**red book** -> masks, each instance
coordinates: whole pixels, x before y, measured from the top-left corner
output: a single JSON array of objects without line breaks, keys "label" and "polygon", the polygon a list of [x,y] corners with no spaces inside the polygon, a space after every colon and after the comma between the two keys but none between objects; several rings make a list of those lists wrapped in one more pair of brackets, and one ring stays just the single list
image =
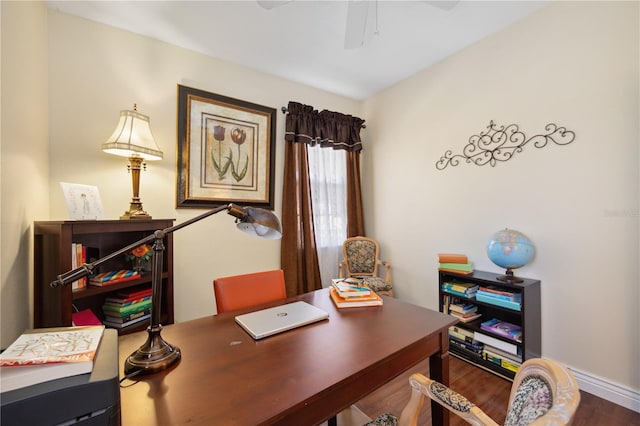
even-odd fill
[{"label": "red book", "polygon": [[103,325],[102,323],[94,314],[91,309],[86,309],[81,311],[72,313],[72,325],[77,326]]},{"label": "red book", "polygon": [[145,301],[151,299],[151,292],[148,295],[140,297],[135,297],[131,298],[131,297],[126,298],[120,297],[105,297],[105,303],[116,305],[124,306],[128,306],[136,303],[140,303]]},{"label": "red book", "polygon": [[147,296],[152,295],[152,289],[153,288],[150,287],[140,290],[122,291],[117,293],[117,297],[120,297],[126,299],[125,301],[129,301],[138,299],[143,298]]}]

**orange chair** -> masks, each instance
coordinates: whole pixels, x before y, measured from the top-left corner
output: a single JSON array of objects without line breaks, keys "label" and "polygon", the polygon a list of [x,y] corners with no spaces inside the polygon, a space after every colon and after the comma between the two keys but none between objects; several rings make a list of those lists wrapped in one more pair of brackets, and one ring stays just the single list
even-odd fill
[{"label": "orange chair", "polygon": [[217,312],[220,313],[243,308],[286,298],[286,290],[283,270],[275,270],[231,276],[218,278],[213,281],[213,285],[217,308]]}]

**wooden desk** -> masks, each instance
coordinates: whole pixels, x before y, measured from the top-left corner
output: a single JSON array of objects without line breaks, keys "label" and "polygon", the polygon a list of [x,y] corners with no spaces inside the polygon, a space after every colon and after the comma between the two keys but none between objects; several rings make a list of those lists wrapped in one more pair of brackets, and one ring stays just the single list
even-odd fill
[{"label": "wooden desk", "polygon": [[[455,321],[452,317],[391,298],[385,298],[383,306],[337,310],[330,299],[327,290],[323,289],[293,298],[286,301],[304,300],[329,312],[328,320],[255,341],[234,322],[234,315],[254,309],[226,313],[166,326],[162,333],[163,338],[181,349],[183,358],[173,369],[141,378],[139,383],[125,381],[121,390],[122,422],[124,426],[165,425],[257,425],[261,424],[312,425],[321,423],[422,360],[430,358],[430,377],[447,384],[449,380],[448,340],[446,331]],[[124,359],[146,341],[146,331],[119,337],[121,378]],[[448,412],[432,402],[433,424],[448,424]],[[272,303],[263,307],[280,304]]]}]

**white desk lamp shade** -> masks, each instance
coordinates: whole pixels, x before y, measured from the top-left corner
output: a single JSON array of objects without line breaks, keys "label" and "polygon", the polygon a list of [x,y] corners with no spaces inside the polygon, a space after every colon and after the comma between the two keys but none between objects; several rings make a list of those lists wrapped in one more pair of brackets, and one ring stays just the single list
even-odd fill
[{"label": "white desk lamp shade", "polygon": [[120,119],[116,129],[106,142],[102,144],[102,148],[103,152],[125,157],[139,156],[148,161],[159,160],[163,159],[163,154],[157,145],[153,137],[150,127],[148,116],[138,113],[134,104],[134,110],[122,110],[120,114]]},{"label": "white desk lamp shade", "polygon": [[140,178],[141,167],[147,169],[144,161],[161,160],[163,156],[154,139],[150,128],[149,117],[138,112],[135,103],[133,110],[121,110],[120,119],[116,129],[108,140],[102,144],[102,152],[128,158],[132,181],[133,196],[129,208],[120,219],[151,219],[150,215],[144,210],[139,196]]}]

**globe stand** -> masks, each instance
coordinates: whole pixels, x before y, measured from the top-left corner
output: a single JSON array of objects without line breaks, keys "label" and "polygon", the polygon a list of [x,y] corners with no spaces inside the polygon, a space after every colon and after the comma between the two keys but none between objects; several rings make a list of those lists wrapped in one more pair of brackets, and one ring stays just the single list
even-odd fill
[{"label": "globe stand", "polygon": [[508,268],[507,267],[505,274],[505,275],[500,276],[496,277],[497,280],[509,283],[522,283],[524,280],[520,278],[514,276],[512,269]]}]

